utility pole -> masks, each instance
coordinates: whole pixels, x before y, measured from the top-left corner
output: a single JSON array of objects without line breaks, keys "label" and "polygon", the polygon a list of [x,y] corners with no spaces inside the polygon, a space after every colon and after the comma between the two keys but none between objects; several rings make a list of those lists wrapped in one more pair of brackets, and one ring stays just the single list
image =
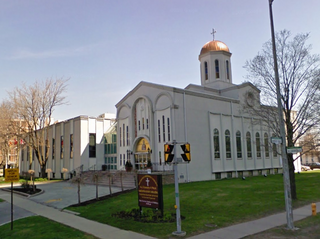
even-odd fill
[{"label": "utility pole", "polygon": [[281,153],[283,165],[283,175],[284,185],[285,203],[286,209],[287,227],[292,230],[294,229],[293,218],[292,204],[291,191],[289,175],[289,171],[287,155],[286,148],[286,135],[284,122],[283,117],[283,109],[281,101],[280,86],[277,58],[275,39],[274,26],[273,21],[272,6],[273,0],[268,0],[269,2],[270,23],[271,27],[272,44],[273,48],[274,67],[276,86],[278,113],[280,128],[280,133],[282,140],[281,149]]}]

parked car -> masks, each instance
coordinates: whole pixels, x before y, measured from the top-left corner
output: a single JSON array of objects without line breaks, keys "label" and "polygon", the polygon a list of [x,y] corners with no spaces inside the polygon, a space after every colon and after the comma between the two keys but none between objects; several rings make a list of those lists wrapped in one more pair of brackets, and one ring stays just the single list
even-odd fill
[{"label": "parked car", "polygon": [[312,169],[308,166],[306,165],[305,165],[301,165],[301,171],[308,171]]},{"label": "parked car", "polygon": [[319,168],[320,170],[320,163],[319,162],[315,162],[310,164],[309,165],[310,169],[312,170],[316,168]]}]

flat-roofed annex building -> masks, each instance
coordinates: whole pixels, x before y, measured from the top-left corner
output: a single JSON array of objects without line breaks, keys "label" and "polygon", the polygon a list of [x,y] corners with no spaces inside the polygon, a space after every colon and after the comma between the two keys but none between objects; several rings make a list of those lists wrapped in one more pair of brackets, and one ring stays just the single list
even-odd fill
[{"label": "flat-roofed annex building", "polygon": [[146,82],[141,82],[121,99],[116,105],[117,111],[117,156],[119,166],[130,160],[136,169],[144,169],[148,160],[152,162],[153,170],[160,171],[172,170],[172,166],[164,164],[164,143],[174,141],[181,142],[189,142],[191,146],[191,162],[187,164],[181,164],[178,169],[180,181],[195,181],[217,179],[228,177],[255,175],[267,173],[279,173],[282,168],[279,157],[276,152],[276,145],[272,145],[270,141],[272,131],[263,121],[255,116],[244,113],[242,104],[247,104],[260,108],[260,90],[250,83],[245,83],[238,85],[232,83],[231,53],[227,45],[220,41],[215,40],[207,43],[202,47],[199,57],[200,65],[200,85],[190,84],[183,89],[170,86]]},{"label": "flat-roofed annex building", "polygon": [[[98,117],[80,116],[63,121],[57,122],[49,126],[48,137],[50,146],[49,151],[49,158],[46,167],[51,169],[52,173],[51,177],[56,178],[64,178],[62,171],[63,168],[67,169],[69,178],[69,173],[79,169],[86,171],[92,169],[101,169],[102,165],[105,164],[105,134],[115,122],[115,114],[103,114]],[[37,177],[41,175],[41,171],[39,163],[33,151],[30,151],[29,147],[26,147],[21,150],[20,165],[20,172],[26,172],[30,169],[34,170]]]}]

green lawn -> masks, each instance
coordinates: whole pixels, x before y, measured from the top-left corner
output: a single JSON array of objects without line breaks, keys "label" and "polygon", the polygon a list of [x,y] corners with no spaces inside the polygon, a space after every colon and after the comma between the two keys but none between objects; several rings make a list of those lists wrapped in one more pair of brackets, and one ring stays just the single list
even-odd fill
[{"label": "green lawn", "polygon": [[69,239],[73,238],[82,239],[98,239],[91,235],[84,233],[80,231],[58,223],[50,220],[46,218],[39,216],[33,216],[22,219],[17,220],[13,222],[13,230],[11,230],[11,223],[6,224],[0,227],[0,239],[24,239],[28,238],[37,239]]},{"label": "green lawn", "polygon": [[[180,196],[181,214],[186,217],[182,222],[182,230],[187,232],[187,236],[193,235],[212,230],[208,225],[218,228],[272,214],[284,210],[283,176],[280,174],[266,177],[261,176],[255,177],[249,177],[245,180],[239,179],[226,179],[218,181],[209,181],[180,184]],[[82,217],[108,224],[117,227],[142,233],[160,238],[167,238],[171,236],[171,233],[177,229],[175,223],[142,223],[127,219],[112,218],[111,214],[122,210],[129,210],[138,207],[137,191],[136,191],[93,204],[81,207],[67,208],[80,213]],[[296,207],[316,201],[320,201],[320,189],[319,191],[320,171],[313,171],[306,173],[296,174],[296,180],[298,199],[294,203],[294,207]],[[164,208],[165,212],[175,212],[174,206],[175,202],[174,185],[166,185],[163,187],[164,197]]]}]

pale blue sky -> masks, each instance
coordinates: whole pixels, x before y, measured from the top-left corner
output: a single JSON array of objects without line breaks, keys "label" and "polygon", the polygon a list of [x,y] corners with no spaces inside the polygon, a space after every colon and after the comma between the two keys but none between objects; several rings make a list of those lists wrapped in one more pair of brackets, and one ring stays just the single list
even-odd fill
[{"label": "pale blue sky", "polygon": [[[246,71],[243,67],[245,61],[254,57],[270,37],[270,29],[268,0],[108,0],[0,0],[0,100],[7,96],[6,92],[23,83],[32,84],[36,80],[44,80],[48,78],[69,78],[67,97],[69,104],[56,109],[53,118],[63,120],[82,115],[97,116],[103,112],[116,113],[115,104],[128,92],[141,81],[147,81],[182,88],[191,83],[200,85],[200,77],[198,56],[203,45],[212,39],[211,31],[213,27],[217,32],[215,38],[227,44],[232,54],[233,82],[239,84],[245,80]],[[291,0],[274,0],[273,6],[276,31],[287,29],[294,33],[311,32],[309,43],[313,45],[313,53],[320,53],[320,0],[295,1]]]}]

